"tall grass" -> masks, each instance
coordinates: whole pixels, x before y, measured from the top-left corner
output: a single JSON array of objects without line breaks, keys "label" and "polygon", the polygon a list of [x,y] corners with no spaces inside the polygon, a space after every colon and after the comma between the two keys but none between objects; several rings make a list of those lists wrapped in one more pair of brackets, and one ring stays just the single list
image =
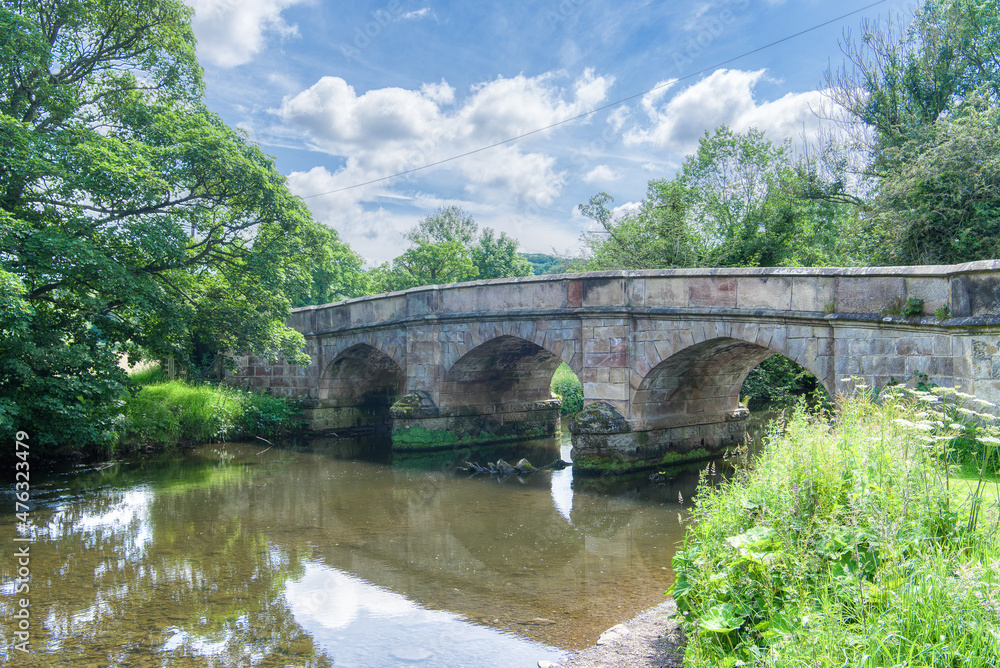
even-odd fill
[{"label": "tall grass", "polygon": [[567,364],[562,363],[554,373],[551,383],[551,391],[560,397],[562,401],[561,410],[561,415],[572,415],[583,409],[583,389],[580,381]]},{"label": "tall grass", "polygon": [[682,548],[674,555],[675,583],[672,589],[688,638],[685,666],[1000,666],[1000,551],[997,546],[997,504],[981,494],[981,487],[952,488],[949,482],[952,469],[932,431],[953,428],[905,396],[884,396],[878,405],[864,394],[843,403],[835,428],[799,410],[770,438],[758,460],[717,489],[703,486]]},{"label": "tall grass", "polygon": [[302,425],[301,410],[293,403],[280,398],[222,385],[192,384],[180,381],[146,383],[135,396],[125,397],[123,415],[118,428],[118,452],[129,452],[146,448],[162,449],[175,447],[179,444],[207,443],[259,436],[272,437],[297,430]]}]

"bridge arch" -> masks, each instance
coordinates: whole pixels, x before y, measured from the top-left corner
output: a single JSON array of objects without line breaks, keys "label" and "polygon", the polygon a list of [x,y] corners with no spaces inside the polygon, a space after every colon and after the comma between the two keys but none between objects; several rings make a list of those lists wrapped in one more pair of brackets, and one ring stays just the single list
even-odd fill
[{"label": "bridge arch", "polygon": [[447,371],[441,387],[440,402],[441,407],[468,405],[484,406],[493,404],[506,406],[551,400],[551,379],[563,359],[539,344],[511,334],[504,334],[488,340],[464,354]]},{"label": "bridge arch", "polygon": [[405,372],[395,360],[384,352],[366,343],[357,343],[348,347],[333,358],[321,375],[318,393],[319,402],[328,406],[351,407],[368,414],[374,419],[378,415],[387,414],[390,406],[403,394],[406,384]]},{"label": "bridge arch", "polygon": [[[797,362],[785,353],[760,344],[729,336],[711,338],[684,348],[658,363],[644,376],[632,395],[632,418],[647,429],[668,426],[679,417],[723,421],[725,416],[740,408],[739,395],[748,374],[763,361],[777,354],[782,354]],[[799,363],[808,371],[824,382],[813,370]]]}]

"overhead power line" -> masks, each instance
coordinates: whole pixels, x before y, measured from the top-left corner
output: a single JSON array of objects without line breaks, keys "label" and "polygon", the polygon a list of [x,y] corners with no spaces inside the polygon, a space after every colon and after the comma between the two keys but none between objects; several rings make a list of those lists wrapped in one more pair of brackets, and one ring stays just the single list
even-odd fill
[{"label": "overhead power line", "polygon": [[556,127],[582,119],[677,83],[706,73],[736,61],[845,19],[884,3],[888,0],[878,0],[867,5],[756,48],[725,60],[670,80],[648,89],[600,106],[585,112],[524,133],[516,136],[416,167],[371,180],[303,197],[309,199],[345,191],[389,180],[410,174],[509,144]]}]

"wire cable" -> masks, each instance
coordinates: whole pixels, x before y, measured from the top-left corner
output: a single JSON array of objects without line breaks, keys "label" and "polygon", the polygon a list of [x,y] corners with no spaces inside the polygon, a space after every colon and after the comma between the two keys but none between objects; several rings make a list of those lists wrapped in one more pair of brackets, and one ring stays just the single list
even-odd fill
[{"label": "wire cable", "polygon": [[764,50],[840,21],[884,3],[888,0],[878,0],[865,6],[782,38],[725,60],[665,82],[651,88],[605,104],[588,111],[524,133],[519,135],[459,154],[386,176],[324,192],[302,197],[308,199],[341,192],[393,179],[410,174],[509,144],[556,127],[582,119],[677,83],[703,74]]}]

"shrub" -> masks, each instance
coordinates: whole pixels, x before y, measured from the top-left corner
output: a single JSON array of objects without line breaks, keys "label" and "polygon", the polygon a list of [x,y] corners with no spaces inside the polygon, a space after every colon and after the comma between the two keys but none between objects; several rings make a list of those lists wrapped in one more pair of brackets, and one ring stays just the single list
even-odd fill
[{"label": "shrub", "polygon": [[557,395],[562,400],[561,415],[572,415],[583,409],[583,389],[580,381],[567,364],[562,363],[554,373],[551,384],[551,391]]}]

